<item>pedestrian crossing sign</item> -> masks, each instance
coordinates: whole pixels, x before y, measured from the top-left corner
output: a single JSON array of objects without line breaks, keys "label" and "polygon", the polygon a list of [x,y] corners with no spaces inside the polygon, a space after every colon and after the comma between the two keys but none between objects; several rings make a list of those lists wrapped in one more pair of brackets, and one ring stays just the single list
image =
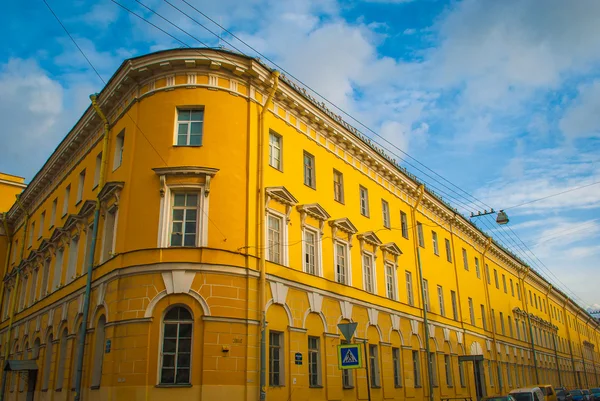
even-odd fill
[{"label": "pedestrian crossing sign", "polygon": [[338,346],[338,364],[340,369],[353,369],[362,367],[362,359],[361,344],[344,344]]}]

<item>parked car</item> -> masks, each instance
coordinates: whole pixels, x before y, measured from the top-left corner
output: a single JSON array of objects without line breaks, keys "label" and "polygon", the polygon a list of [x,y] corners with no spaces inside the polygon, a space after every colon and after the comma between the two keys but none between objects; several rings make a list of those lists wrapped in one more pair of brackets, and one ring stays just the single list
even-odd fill
[{"label": "parked car", "polygon": [[588,389],[582,389],[582,392],[584,396],[584,401],[594,401],[594,397]]},{"label": "parked car", "polygon": [[564,388],[559,390],[557,387],[556,391],[557,401],[573,401],[573,396],[567,391]]},{"label": "parked car", "polygon": [[530,387],[528,388],[521,388],[510,391],[509,395],[513,396],[517,401],[546,401],[544,394],[539,387]]},{"label": "parked car", "polygon": [[554,389],[552,385],[546,384],[540,384],[536,386],[541,389],[545,396],[547,401],[557,401],[556,392]]},{"label": "parked car", "polygon": [[510,395],[505,395],[507,396],[498,396],[485,397],[480,401],[516,401],[514,397]]},{"label": "parked car", "polygon": [[587,401],[587,399],[583,393],[582,390],[578,389],[573,389],[575,390],[571,390],[570,393],[572,396],[572,400],[575,401]]},{"label": "parked car", "polygon": [[600,388],[591,388],[590,391],[591,393],[594,397],[594,401],[600,401]]}]

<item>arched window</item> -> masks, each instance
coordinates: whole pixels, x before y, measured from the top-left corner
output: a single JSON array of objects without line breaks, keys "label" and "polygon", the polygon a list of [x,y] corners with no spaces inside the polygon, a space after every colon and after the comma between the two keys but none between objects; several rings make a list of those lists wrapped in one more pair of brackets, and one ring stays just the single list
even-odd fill
[{"label": "arched window", "polygon": [[82,326],[81,323],[78,326],[73,342],[73,352],[72,350],[73,358],[71,370],[71,389],[75,391],[75,378],[76,378],[79,349],[79,339],[80,331]]},{"label": "arched window", "polygon": [[93,365],[91,387],[92,389],[96,389],[100,387],[102,374],[102,369],[104,353],[105,333],[105,327],[106,319],[103,314],[99,319],[95,331],[95,341],[94,348]]},{"label": "arched window", "polygon": [[53,337],[50,333],[46,342],[44,361],[42,384],[42,390],[47,390],[49,386],[49,383],[51,366],[53,350]]},{"label": "arched window", "polygon": [[65,368],[65,364],[67,351],[67,344],[68,332],[66,327],[61,333],[59,349],[59,355],[57,368],[56,381],[55,386],[56,390],[62,389],[63,385]]},{"label": "arched window", "polygon": [[163,337],[161,355],[160,384],[190,384],[191,355],[191,349],[193,326],[193,318],[191,313],[187,308],[180,306],[176,306],[171,308],[166,312],[163,323]]},{"label": "arched window", "polygon": [[39,358],[40,346],[40,339],[38,338],[36,338],[32,349],[32,358],[33,360],[37,360]]}]

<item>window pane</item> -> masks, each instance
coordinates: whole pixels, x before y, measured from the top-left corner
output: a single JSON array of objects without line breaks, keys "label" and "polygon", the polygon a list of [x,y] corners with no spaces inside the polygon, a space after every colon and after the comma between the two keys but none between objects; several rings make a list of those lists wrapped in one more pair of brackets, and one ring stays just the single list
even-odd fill
[{"label": "window pane", "polygon": [[182,353],[184,354],[179,354],[177,360],[177,364],[178,368],[188,368],[190,365],[190,354],[186,353]]},{"label": "window pane", "polygon": [[179,336],[181,338],[191,338],[192,332],[192,325],[191,323],[187,324],[182,323],[181,325],[180,323]]},{"label": "window pane", "polygon": [[193,234],[186,234],[184,244],[184,246],[188,246],[192,247],[196,245],[196,236]]},{"label": "window pane", "polygon": [[165,316],[165,320],[178,320],[179,316],[179,312],[178,311],[180,308],[175,307],[170,309]]},{"label": "window pane", "polygon": [[179,352],[190,352],[191,350],[191,339],[181,339],[179,342]]},{"label": "window pane", "polygon": [[175,359],[174,355],[168,354],[164,355],[163,356],[163,368],[167,368],[168,367],[172,368],[174,367]]},{"label": "window pane", "polygon": [[182,234],[178,233],[175,233],[171,235],[171,245],[174,246],[181,246],[183,237]]},{"label": "window pane", "polygon": [[198,196],[197,194],[187,194],[187,197],[186,206],[197,206]]},{"label": "window pane", "polygon": [[176,338],[177,336],[177,324],[165,324],[164,333],[164,338]]},{"label": "window pane", "polygon": [[196,225],[195,221],[191,221],[193,222],[186,222],[185,225],[185,233],[188,234],[194,234],[196,231]]},{"label": "window pane", "polygon": [[190,134],[193,135],[201,135],[202,133],[203,123],[201,122],[192,122],[191,125]]},{"label": "window pane", "polygon": [[174,339],[164,339],[163,346],[163,352],[166,353],[174,353],[176,350],[176,340]]},{"label": "window pane", "polygon": [[174,369],[170,368],[163,368],[161,374],[161,383],[173,383],[174,381]]},{"label": "window pane", "polygon": [[192,111],[191,112],[191,120],[196,121],[202,121],[203,119],[203,115],[204,111],[202,110],[194,110]]},{"label": "window pane", "polygon": [[197,210],[195,209],[190,209],[192,210],[187,210],[186,217],[186,221],[196,221],[197,215]]},{"label": "window pane", "polygon": [[174,209],[173,212],[173,220],[178,221],[182,221],[184,217],[184,213],[183,209]]},{"label": "window pane", "polygon": [[190,111],[188,110],[178,110],[178,120],[181,121],[189,121],[190,119]]},{"label": "window pane", "polygon": [[178,368],[177,373],[176,383],[179,384],[189,383],[189,369],[179,369]]},{"label": "window pane", "polygon": [[191,135],[189,144],[192,145],[202,145],[202,136],[200,135]]},{"label": "window pane", "polygon": [[183,206],[185,205],[186,195],[184,194],[175,194],[174,199],[174,206]]}]

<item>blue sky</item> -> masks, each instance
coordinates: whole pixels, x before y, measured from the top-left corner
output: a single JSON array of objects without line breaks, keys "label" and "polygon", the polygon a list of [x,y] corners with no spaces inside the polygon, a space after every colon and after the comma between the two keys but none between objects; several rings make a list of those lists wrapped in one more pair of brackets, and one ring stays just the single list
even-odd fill
[{"label": "blue sky", "polygon": [[[593,0],[566,2],[559,0],[449,1],[426,0],[186,0],[380,135],[363,131],[390,150],[392,157],[408,159],[407,168],[465,214],[491,206],[498,210],[600,180],[600,21],[600,2]],[[8,3],[0,20],[0,112],[2,117],[0,171],[31,178],[89,104],[88,96],[103,86],[41,0]],[[509,210],[511,228],[497,228],[490,217],[477,219],[477,223],[569,294],[573,292],[583,306],[600,306],[596,273],[600,263],[600,184]],[[183,45],[123,10],[109,0],[47,0],[106,81],[125,58]],[[144,4],[210,46],[219,45],[217,38],[163,0],[139,0]],[[132,0],[116,0],[155,23],[190,46],[203,46]],[[168,1],[215,32],[221,31],[181,0]],[[256,56],[255,52],[225,33],[223,45]],[[401,153],[400,149],[450,181],[446,182]]]}]

